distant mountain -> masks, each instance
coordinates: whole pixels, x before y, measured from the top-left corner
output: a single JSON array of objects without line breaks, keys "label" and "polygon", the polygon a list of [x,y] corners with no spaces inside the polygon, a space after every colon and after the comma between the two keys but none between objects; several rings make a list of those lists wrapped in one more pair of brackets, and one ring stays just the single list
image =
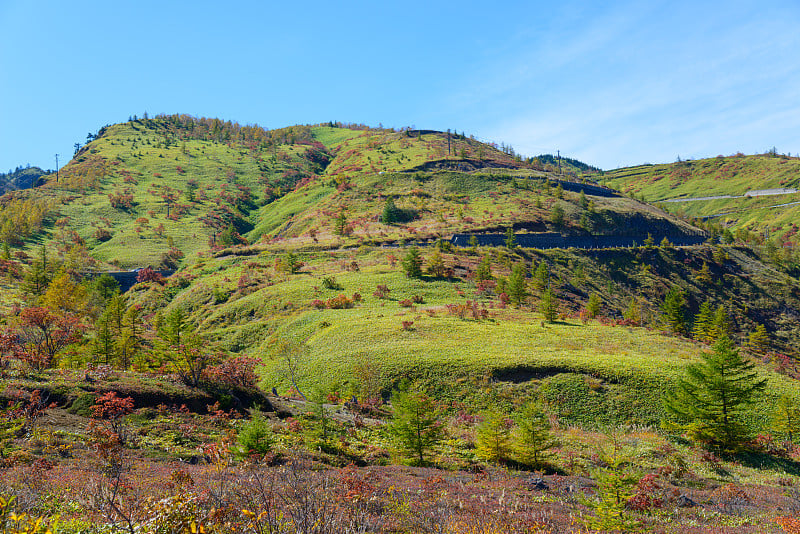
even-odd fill
[{"label": "distant mountain", "polygon": [[25,167],[19,167],[6,173],[0,173],[0,195],[11,190],[27,189],[44,183],[44,180],[39,179],[54,172],[50,170],[44,170],[38,167],[28,165]]}]

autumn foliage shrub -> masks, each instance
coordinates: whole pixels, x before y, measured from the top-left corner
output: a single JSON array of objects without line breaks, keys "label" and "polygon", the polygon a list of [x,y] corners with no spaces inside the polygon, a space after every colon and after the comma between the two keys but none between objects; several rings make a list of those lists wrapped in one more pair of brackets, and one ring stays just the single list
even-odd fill
[{"label": "autumn foliage shrub", "polygon": [[331,309],[348,309],[353,307],[354,305],[353,301],[343,294],[326,300],[326,306]]},{"label": "autumn foliage shrub", "polygon": [[208,368],[205,373],[208,380],[213,383],[227,386],[253,389],[258,387],[259,378],[255,371],[256,367],[262,364],[261,358],[240,356],[227,359],[220,364]]},{"label": "autumn foliage shrub", "polygon": [[391,290],[385,285],[379,284],[376,289],[372,295],[380,299],[387,299],[389,294]]},{"label": "autumn foliage shrub", "polygon": [[127,192],[116,192],[112,194],[108,194],[109,201],[112,207],[116,209],[127,210],[134,208],[134,197],[132,193],[125,191]]},{"label": "autumn foliage shrub", "polygon": [[159,283],[163,281],[163,276],[157,271],[149,267],[147,267],[140,270],[137,274],[136,279],[137,283],[148,282],[154,282]]},{"label": "autumn foliage shrub", "polygon": [[77,318],[67,313],[58,313],[46,307],[30,307],[22,310],[19,315],[16,327],[0,334],[0,350],[23,362],[35,370],[41,370],[55,366],[57,356],[64,348],[78,341],[86,328]]},{"label": "autumn foliage shrub", "polygon": [[800,519],[786,516],[777,517],[776,521],[781,528],[788,534],[800,534]]},{"label": "autumn foliage shrub", "polygon": [[476,320],[488,319],[488,310],[482,307],[480,307],[478,301],[468,301],[464,304],[448,304],[445,306],[449,315],[456,316],[461,319],[465,319],[471,317]]},{"label": "autumn foliage shrub", "polygon": [[629,498],[626,505],[628,509],[636,511],[647,511],[656,508],[661,508],[665,501],[663,489],[659,483],[655,474],[648,474],[640,479],[635,488],[635,494]]}]

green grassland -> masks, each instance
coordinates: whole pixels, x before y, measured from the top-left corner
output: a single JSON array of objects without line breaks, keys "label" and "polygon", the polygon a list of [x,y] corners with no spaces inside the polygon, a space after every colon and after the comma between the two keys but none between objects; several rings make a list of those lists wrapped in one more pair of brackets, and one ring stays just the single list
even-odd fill
[{"label": "green grassland", "polygon": [[[602,178],[606,184],[630,195],[643,198],[649,202],[656,202],[669,199],[705,197],[723,195],[740,196],[751,190],[791,188],[797,188],[800,184],[800,158],[775,155],[737,156],[721,157],[668,164],[646,165],[607,171]],[[781,233],[792,230],[800,218],[800,205],[783,206],[799,199],[797,193],[762,197],[721,199],[667,203],[659,203],[660,207],[673,213],[699,218],[720,215],[714,219],[727,227],[759,231],[766,227]]]},{"label": "green grassland", "polygon": [[[660,398],[686,365],[697,360],[706,346],[659,331],[660,300],[673,284],[685,290],[692,315],[704,299],[726,305],[734,315],[740,340],[760,322],[768,321],[776,344],[791,348],[797,327],[781,313],[784,306],[800,306],[798,285],[760,262],[745,249],[727,248],[723,265],[713,264],[713,248],[695,250],[641,249],[594,256],[592,252],[480,249],[476,255],[463,251],[443,254],[447,264],[473,269],[484,254],[492,258],[495,278],[508,277],[510,264],[522,262],[531,267],[543,262],[548,265],[564,319],[548,325],[536,310],[538,292],[529,284],[530,296],[521,308],[499,306],[496,295],[478,292],[470,279],[407,278],[398,265],[391,266],[390,255],[402,257],[404,250],[363,249],[298,253],[305,266],[295,275],[274,269],[283,254],[272,250],[248,256],[226,256],[208,259],[181,272],[192,279],[188,288],[178,291],[157,286],[135,292],[135,300],[150,310],[183,308],[200,331],[226,350],[264,360],[264,385],[286,391],[290,384],[285,374],[286,362],[281,343],[295,347],[300,385],[308,391],[318,388],[362,395],[369,374],[373,389],[386,395],[404,378],[414,379],[442,400],[482,407],[499,404],[510,409],[532,396],[543,396],[564,421],[584,425],[632,423],[654,425],[664,416]],[[620,316],[632,298],[640,302],[651,328],[611,326],[569,318],[586,303],[590,291],[603,295],[603,314]],[[797,382],[763,367],[761,372],[770,379],[770,393],[754,410],[753,426],[763,425],[780,394],[800,398]],[[462,304],[473,299],[490,312],[487,319],[460,318],[448,312],[447,305]],[[316,309],[311,302],[360,293],[362,300],[349,309]],[[695,280],[694,275],[707,260],[721,282],[709,285]],[[378,285],[386,285],[391,291],[385,300],[372,294]],[[342,289],[324,289],[323,278],[333,276]],[[404,308],[399,301],[420,297],[422,302]],[[403,329],[403,321],[414,323]]]},{"label": "green grassland", "polygon": [[[415,378],[442,399],[485,406],[497,402],[511,405],[534,394],[544,395],[566,420],[584,424],[600,421],[654,423],[661,417],[660,393],[688,362],[696,360],[703,347],[680,337],[659,334],[660,304],[673,285],[684,290],[690,317],[705,299],[729,309],[740,343],[759,324],[768,326],[774,349],[795,353],[797,326],[785,309],[800,309],[797,281],[763,263],[748,248],[650,248],[597,252],[488,249],[443,251],[444,263],[455,271],[451,278],[407,279],[399,264],[409,240],[447,238],[455,232],[554,231],[569,235],[645,233],[654,228],[680,234],[694,230],[689,223],[638,200],[567,193],[549,182],[558,175],[465,136],[451,136],[449,154],[447,134],[300,126],[273,131],[176,116],[132,121],[104,128],[48,186],[23,194],[50,198],[57,205],[36,238],[25,243],[30,252],[41,243],[59,250],[63,259],[82,252],[100,263],[124,268],[180,262],[182,269],[166,284],[141,284],[128,295],[129,304],[141,304],[149,317],[181,307],[200,333],[225,352],[263,358],[265,384],[287,388],[278,347],[283,341],[298,349],[303,387],[340,387],[359,394],[365,387],[364,372],[375,375],[376,389],[385,395],[404,377]],[[544,261],[560,303],[561,321],[544,325],[537,310],[539,290],[528,284],[529,295],[519,308],[501,306],[496,291],[479,291],[472,276],[483,255],[490,257],[496,281],[508,277],[513,264],[524,263],[529,273]],[[602,295],[605,316],[618,320],[634,300],[648,329],[607,326],[573,319],[592,293]],[[489,310],[486,319],[459,318],[448,310],[469,300]],[[314,302],[357,293],[362,297],[349,309],[320,309]],[[388,198],[392,198],[403,220],[385,225],[380,218]],[[771,399],[792,383],[764,368],[771,378]],[[221,242],[230,227],[246,238],[247,248]],[[290,251],[305,264],[293,275],[284,268]],[[334,276],[343,289],[324,289],[324,277]],[[372,295],[379,284],[391,288],[387,299]],[[566,213],[562,224],[551,219],[556,205]],[[697,278],[705,263],[713,281]],[[336,220],[344,215],[346,230],[339,233]],[[415,297],[423,302],[401,307],[400,302]],[[756,412],[763,421],[768,403]]]},{"label": "green grassland", "polygon": [[[663,222],[680,234],[689,227],[683,222],[650,206],[623,198],[592,197],[588,214],[577,193],[562,193],[547,180],[556,173],[535,169],[520,158],[464,136],[450,135],[439,133],[418,134],[402,131],[298,126],[272,131],[176,116],[137,120],[106,127],[61,171],[58,183],[51,175],[48,184],[34,195],[50,196],[59,204],[49,218],[60,223],[47,229],[33,242],[60,245],[63,253],[78,244],[98,263],[124,268],[173,265],[181,260],[190,263],[211,248],[233,244],[221,241],[227,228],[232,227],[250,243],[279,243],[283,246],[345,246],[447,236],[464,231],[503,231],[511,223],[519,230],[612,234],[627,229],[630,217]],[[385,225],[380,220],[387,198],[392,198],[403,215],[397,224]],[[549,218],[556,204],[565,211],[565,225],[557,227]],[[337,220],[342,213],[346,220],[346,231],[337,233]]]},{"label": "green grassland", "polygon": [[[61,183],[56,183],[52,176],[46,189],[52,192],[73,193],[61,204],[57,215],[86,242],[98,260],[127,267],[159,264],[162,255],[175,247],[191,258],[208,248],[213,235],[230,222],[243,234],[250,230],[249,212],[265,202],[266,190],[281,184],[286,172],[295,172],[298,180],[313,173],[309,163],[302,157],[308,148],[304,145],[283,145],[244,147],[229,143],[181,137],[180,132],[167,129],[159,120],[144,120],[109,126],[100,136],[85,147],[61,172]],[[108,195],[132,194],[132,206],[113,208]],[[221,206],[227,208],[229,221],[203,222]],[[93,236],[98,227],[106,229],[112,234],[112,238],[102,243]],[[169,202],[173,218],[167,216]]]},{"label": "green grassland", "polygon": [[646,165],[624,168],[605,172],[602,178],[609,185],[629,194],[644,195],[649,202],[677,198],[700,197],[719,195],[742,195],[749,190],[798,187],[800,183],[800,158],[764,155],[734,156],[685,161],[668,164]]}]

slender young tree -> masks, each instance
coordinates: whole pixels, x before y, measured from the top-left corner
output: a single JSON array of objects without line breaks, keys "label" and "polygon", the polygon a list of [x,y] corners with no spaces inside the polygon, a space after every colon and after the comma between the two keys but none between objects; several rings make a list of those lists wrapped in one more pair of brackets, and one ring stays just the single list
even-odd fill
[{"label": "slender young tree", "polygon": [[418,465],[424,465],[432,448],[444,438],[444,430],[440,422],[440,413],[433,400],[422,393],[405,386],[393,394],[392,403],[394,411],[392,422],[388,425],[388,430],[397,445],[412,462]]},{"label": "slender young tree", "polygon": [[550,421],[540,406],[535,401],[525,405],[517,420],[517,429],[515,435],[515,441],[516,455],[519,461],[534,468],[540,468],[548,456],[548,450],[558,445],[558,441],[552,437]]},{"label": "slender young tree", "polygon": [[516,245],[516,241],[513,226],[509,226],[506,232],[505,246],[509,249],[513,249]]},{"label": "slender young tree", "polygon": [[485,460],[493,462],[505,462],[509,460],[512,451],[511,428],[511,422],[504,415],[497,411],[489,411],[483,413],[483,420],[476,430],[476,452],[477,456]]},{"label": "slender young tree", "polygon": [[766,379],[760,379],[753,363],[744,360],[728,336],[722,336],[716,341],[712,352],[704,354],[702,361],[687,367],[685,376],[678,380],[673,390],[668,393],[665,399],[665,407],[669,413],[685,423],[681,425],[689,434],[692,439],[707,446],[729,452],[737,451],[752,436],[742,420],[747,406],[766,388]]},{"label": "slender young tree", "polygon": [[551,289],[547,288],[544,292],[539,303],[539,312],[543,314],[545,319],[549,322],[553,322],[557,319],[558,302]]},{"label": "slender young tree", "polygon": [[701,305],[698,313],[695,317],[692,333],[693,337],[697,340],[707,342],[713,341],[713,312],[710,304],[708,301],[704,301]]},{"label": "slender young tree", "polygon": [[507,293],[512,302],[518,306],[523,302],[527,294],[526,287],[526,269],[524,265],[518,262],[513,268],[507,284]]},{"label": "slender young tree", "polygon": [[598,293],[592,292],[589,297],[586,308],[589,318],[592,319],[596,318],[599,315],[602,304],[602,299]]},{"label": "slender young tree", "polygon": [[714,313],[711,334],[714,340],[724,336],[729,336],[731,331],[731,325],[728,316],[727,311],[724,306],[720,304]]},{"label": "slender young tree", "polygon": [[548,287],[548,280],[549,278],[548,269],[546,264],[543,260],[537,267],[535,271],[532,274],[533,282],[534,286],[537,290],[541,291]]},{"label": "slender young tree", "polygon": [[486,281],[492,279],[491,268],[491,262],[489,256],[484,256],[479,264],[476,269],[474,278],[476,282]]},{"label": "slender young tree", "polygon": [[748,339],[748,347],[755,352],[763,352],[769,347],[770,339],[765,326],[763,324],[759,324],[754,331],[749,334]]},{"label": "slender young tree", "polygon": [[440,252],[437,248],[433,253],[428,260],[427,269],[428,274],[435,277],[440,278],[444,277],[446,270],[444,262]]},{"label": "slender young tree", "polygon": [[778,434],[786,436],[791,443],[800,433],[800,407],[788,397],[782,396],[777,404],[777,408],[773,416],[770,429]]},{"label": "slender young tree", "polygon": [[392,224],[396,222],[400,219],[400,210],[396,206],[392,197],[387,197],[381,218],[381,222],[385,224]]},{"label": "slender young tree", "polygon": [[672,287],[667,293],[661,308],[663,314],[662,319],[665,325],[674,333],[680,334],[684,333],[686,328],[685,305],[685,299],[682,292],[677,287]]},{"label": "slender young tree", "polygon": [[418,248],[412,247],[407,253],[401,262],[406,276],[410,278],[422,278],[422,258]]}]

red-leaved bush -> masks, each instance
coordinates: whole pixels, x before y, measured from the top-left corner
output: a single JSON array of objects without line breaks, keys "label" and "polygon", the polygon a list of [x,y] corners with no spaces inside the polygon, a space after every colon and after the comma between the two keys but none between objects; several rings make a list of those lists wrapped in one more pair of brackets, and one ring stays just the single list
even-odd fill
[{"label": "red-leaved bush", "polygon": [[241,356],[227,359],[220,364],[208,368],[205,373],[208,380],[217,384],[245,388],[256,388],[258,384],[259,379],[255,371],[256,367],[262,364],[261,359],[256,357],[245,357]]},{"label": "red-leaved bush", "polygon": [[155,282],[159,283],[163,280],[163,276],[157,271],[149,267],[147,267],[140,270],[137,275],[136,279],[137,283],[148,282]]}]

